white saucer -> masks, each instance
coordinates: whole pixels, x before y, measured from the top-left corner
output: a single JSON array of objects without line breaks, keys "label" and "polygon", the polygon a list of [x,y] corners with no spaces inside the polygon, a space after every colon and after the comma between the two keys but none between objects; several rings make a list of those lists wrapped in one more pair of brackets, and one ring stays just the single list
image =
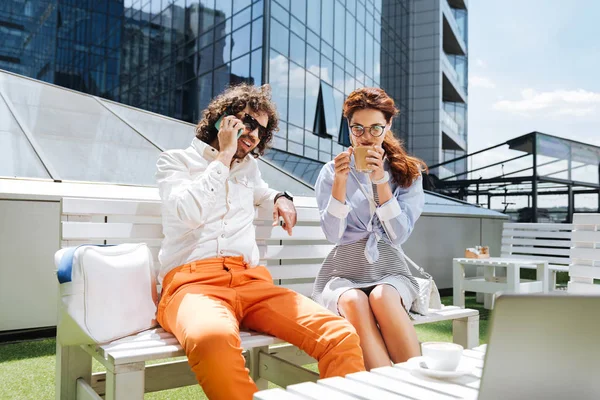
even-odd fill
[{"label": "white saucer", "polygon": [[413,370],[417,371],[422,374],[432,378],[441,379],[452,379],[460,377],[468,374],[472,372],[472,368],[468,367],[468,366],[461,362],[456,370],[452,371],[447,371],[430,369],[426,367],[426,357],[421,356],[419,357],[414,357],[408,360],[410,366]]}]

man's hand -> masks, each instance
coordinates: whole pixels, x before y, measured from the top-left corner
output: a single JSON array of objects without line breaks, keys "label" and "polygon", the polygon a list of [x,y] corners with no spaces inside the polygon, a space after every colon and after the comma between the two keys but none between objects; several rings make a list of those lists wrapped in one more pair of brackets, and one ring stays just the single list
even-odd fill
[{"label": "man's hand", "polygon": [[286,230],[291,237],[292,233],[292,229],[295,225],[297,221],[297,215],[295,207],[292,201],[285,197],[281,196],[277,200],[274,206],[273,217],[274,220],[273,225],[274,226],[278,225],[280,216],[283,220],[282,228]]},{"label": "man's hand", "polygon": [[237,133],[239,130],[244,128],[242,121],[232,115],[228,115],[223,118],[218,134],[218,139],[220,151],[230,153],[233,155],[237,150]]}]

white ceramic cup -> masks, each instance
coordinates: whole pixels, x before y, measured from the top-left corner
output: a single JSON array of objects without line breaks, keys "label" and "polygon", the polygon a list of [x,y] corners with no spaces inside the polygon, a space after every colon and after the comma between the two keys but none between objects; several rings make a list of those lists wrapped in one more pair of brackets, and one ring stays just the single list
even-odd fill
[{"label": "white ceramic cup", "polygon": [[443,371],[454,371],[458,366],[462,356],[463,348],[461,345],[445,342],[425,342],[421,344],[422,355],[426,358],[427,367],[431,369]]}]

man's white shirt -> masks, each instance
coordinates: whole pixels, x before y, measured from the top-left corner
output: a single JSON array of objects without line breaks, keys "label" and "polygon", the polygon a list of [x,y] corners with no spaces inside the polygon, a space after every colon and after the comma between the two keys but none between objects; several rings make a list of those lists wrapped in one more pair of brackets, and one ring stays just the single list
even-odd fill
[{"label": "man's white shirt", "polygon": [[184,150],[170,150],[162,153],[158,160],[156,177],[162,204],[162,217],[164,238],[159,255],[160,266],[159,283],[169,271],[178,266],[207,258],[231,256],[243,256],[245,261],[252,265],[257,265],[259,261],[259,252],[256,243],[254,226],[255,206],[273,207],[274,196],[279,192],[269,188],[261,177],[257,160],[249,155],[240,160],[236,160],[230,168],[216,160],[219,151],[195,137],[191,146]]}]

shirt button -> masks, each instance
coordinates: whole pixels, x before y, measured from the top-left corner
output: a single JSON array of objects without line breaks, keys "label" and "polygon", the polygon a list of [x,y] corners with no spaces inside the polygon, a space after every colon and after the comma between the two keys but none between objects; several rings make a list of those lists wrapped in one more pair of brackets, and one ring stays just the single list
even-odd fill
[{"label": "shirt button", "polygon": [[227,222],[225,220],[224,225],[227,225]]},{"label": "shirt button", "polygon": [[214,191],[214,188],[211,188],[211,191]]},{"label": "shirt button", "polygon": [[220,254],[224,254],[224,251],[222,250],[221,249]]},{"label": "shirt button", "polygon": [[219,174],[221,174],[221,171],[219,170],[216,172]]},{"label": "shirt button", "polygon": [[225,234],[223,234],[222,233],[221,238],[225,238]]}]

